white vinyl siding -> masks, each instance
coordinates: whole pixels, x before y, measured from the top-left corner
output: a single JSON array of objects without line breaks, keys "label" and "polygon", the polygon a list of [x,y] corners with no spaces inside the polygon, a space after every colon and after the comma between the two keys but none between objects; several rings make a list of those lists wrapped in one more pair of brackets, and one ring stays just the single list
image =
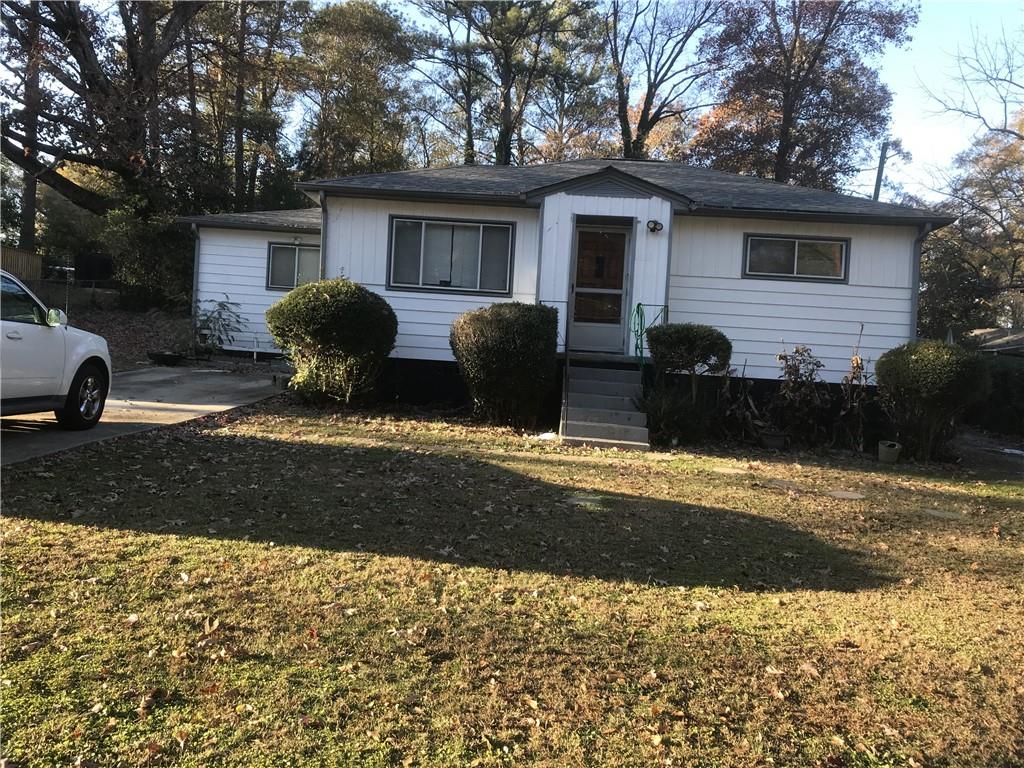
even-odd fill
[{"label": "white vinyl siding", "polygon": [[[669,287],[669,321],[709,324],[722,330],[733,343],[732,366],[750,378],[777,379],[780,370],[774,355],[798,344],[807,345],[825,364],[822,378],[837,383],[849,369],[849,358],[859,338],[861,355],[873,363],[885,351],[911,339],[913,242],[917,232],[911,227],[783,222],[676,215],[674,225]],[[848,281],[761,280],[743,279],[745,234],[754,232],[788,237],[831,238],[848,241]]]},{"label": "white vinyl siding", "polygon": [[[532,303],[536,300],[538,252],[538,209],[482,205],[468,205],[342,198],[329,198],[325,262],[325,273],[328,277],[343,276],[361,284],[384,297],[394,309],[399,322],[394,357],[452,361],[449,338],[452,321],[461,313],[498,302],[513,301]],[[389,241],[393,236],[389,224],[397,220],[423,220],[429,223],[449,223],[474,225],[496,223],[513,225],[510,290],[504,294],[442,288],[414,290],[396,284],[394,269],[389,279]],[[405,276],[412,275],[412,260],[395,265]],[[489,267],[486,259],[479,265],[480,279],[484,282]]]},{"label": "white vinyl siding", "polygon": [[266,327],[265,311],[284,296],[284,291],[267,289],[269,243],[288,244],[296,237],[300,237],[300,249],[309,248],[319,253],[319,235],[281,231],[253,231],[202,227],[200,231],[197,285],[197,299],[203,307],[210,307],[209,302],[227,299],[238,304],[244,327],[227,348],[236,350],[272,352],[277,350]]}]

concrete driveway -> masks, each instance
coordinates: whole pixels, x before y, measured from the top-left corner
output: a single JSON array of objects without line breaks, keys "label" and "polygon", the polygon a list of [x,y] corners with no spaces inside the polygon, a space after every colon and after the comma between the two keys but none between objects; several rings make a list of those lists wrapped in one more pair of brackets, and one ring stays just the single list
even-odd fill
[{"label": "concrete driveway", "polygon": [[52,413],[0,418],[0,464],[7,465],[125,434],[143,431],[252,403],[279,392],[269,374],[260,376],[235,374],[225,370],[181,367],[155,367],[114,374],[111,391],[100,423],[94,429],[77,432],[60,430]]}]

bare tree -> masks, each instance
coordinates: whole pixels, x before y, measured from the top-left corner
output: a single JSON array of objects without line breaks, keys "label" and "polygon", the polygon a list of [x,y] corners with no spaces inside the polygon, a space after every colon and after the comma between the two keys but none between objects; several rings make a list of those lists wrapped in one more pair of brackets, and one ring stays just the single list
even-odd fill
[{"label": "bare tree", "polygon": [[1024,141],[1024,135],[1015,124],[1015,118],[1024,107],[1024,27],[1009,36],[1004,28],[999,38],[989,39],[974,33],[970,49],[957,51],[955,60],[957,88],[941,93],[925,88],[943,111],[963,116],[981,124],[987,132],[1008,136]]},{"label": "bare tree", "polygon": [[[666,2],[659,0],[610,0],[605,13],[604,35],[614,75],[623,157],[641,159],[647,156],[647,140],[651,132],[661,121],[682,116],[701,107],[693,101],[703,81],[712,71],[711,61],[700,54],[699,45],[704,35],[720,23],[726,4],[720,0],[681,0]],[[639,105],[635,112],[635,126],[631,113],[633,93],[640,93]]]}]

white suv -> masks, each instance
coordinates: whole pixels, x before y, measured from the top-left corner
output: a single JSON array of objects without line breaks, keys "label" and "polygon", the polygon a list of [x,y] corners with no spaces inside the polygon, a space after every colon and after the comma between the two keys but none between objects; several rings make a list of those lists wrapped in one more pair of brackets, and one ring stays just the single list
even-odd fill
[{"label": "white suv", "polygon": [[26,414],[53,410],[60,425],[67,429],[89,429],[100,420],[109,391],[111,366],[107,343],[102,337],[68,326],[66,314],[58,309],[47,309],[22,283],[5,271],[0,271],[0,324],[2,331],[0,342],[0,415]]}]

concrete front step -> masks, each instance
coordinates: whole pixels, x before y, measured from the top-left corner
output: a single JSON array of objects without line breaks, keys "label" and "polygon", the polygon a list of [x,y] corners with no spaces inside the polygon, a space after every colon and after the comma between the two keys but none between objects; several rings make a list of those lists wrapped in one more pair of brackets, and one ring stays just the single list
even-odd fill
[{"label": "concrete front step", "polygon": [[577,379],[569,378],[569,392],[631,397],[639,396],[641,391],[639,384],[626,383],[614,381],[608,381],[585,379]]},{"label": "concrete front step", "polygon": [[604,439],[585,437],[576,437],[566,436],[561,439],[566,444],[602,448],[615,448],[626,450],[647,451],[651,449],[647,442],[636,442]]},{"label": "concrete front step", "polygon": [[569,408],[597,409],[619,411],[637,411],[636,405],[633,397],[596,394],[569,391],[567,402]]},{"label": "concrete front step", "polygon": [[633,369],[620,369],[570,365],[569,380],[583,380],[617,382],[633,385],[639,387],[641,383],[641,375],[639,370]]},{"label": "concrete front step", "polygon": [[562,425],[562,437],[577,437],[640,443],[649,443],[648,428],[611,423],[576,421],[568,421]]},{"label": "concrete front step", "polygon": [[645,413],[634,410],[615,410],[596,408],[568,407],[565,416],[567,421],[574,422],[591,422],[615,424],[630,426],[645,427],[647,423],[647,417]]}]

